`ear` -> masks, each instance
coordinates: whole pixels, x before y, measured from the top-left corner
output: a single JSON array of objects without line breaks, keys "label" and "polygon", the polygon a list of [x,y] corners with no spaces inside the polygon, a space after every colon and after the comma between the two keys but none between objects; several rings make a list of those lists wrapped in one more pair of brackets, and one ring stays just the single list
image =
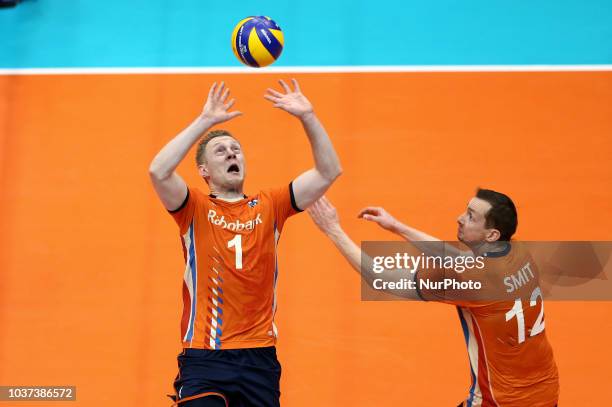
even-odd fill
[{"label": "ear", "polygon": [[488,243],[492,243],[498,241],[501,235],[501,233],[496,229],[488,229],[486,234],[485,239]]},{"label": "ear", "polygon": [[202,164],[198,166],[198,171],[201,177],[205,178],[203,179],[208,179],[210,175],[209,176],[209,171],[207,166],[206,164]]}]

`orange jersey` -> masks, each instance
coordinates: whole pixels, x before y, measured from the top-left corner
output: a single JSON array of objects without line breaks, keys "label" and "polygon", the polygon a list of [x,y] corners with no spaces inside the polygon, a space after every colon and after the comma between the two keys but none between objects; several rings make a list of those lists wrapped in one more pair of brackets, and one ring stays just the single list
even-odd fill
[{"label": "orange jersey", "polygon": [[199,190],[190,188],[186,200],[182,206],[171,214],[179,226],[184,253],[185,267],[183,286],[183,313],[181,327],[182,344],[184,348],[228,349],[262,347],[275,345],[277,332],[274,323],[276,304],[275,290],[278,272],[277,263],[277,245],[284,223],[288,217],[298,212],[290,185],[280,188],[267,190],[235,202],[228,202],[206,195]]},{"label": "orange jersey", "polygon": [[538,281],[537,268],[529,253],[518,244],[512,243],[503,252],[486,254],[484,261],[484,269],[475,269],[461,273],[438,270],[416,273],[417,286],[424,279],[441,281],[446,278],[452,278],[460,282],[479,281],[486,289],[486,299],[475,301],[472,295],[470,299],[459,290],[419,290],[423,299],[456,304],[468,351],[472,382],[468,397],[464,403],[466,407],[480,406],[519,407],[555,407],[559,394],[558,373],[552,350],[545,333],[544,304]]}]

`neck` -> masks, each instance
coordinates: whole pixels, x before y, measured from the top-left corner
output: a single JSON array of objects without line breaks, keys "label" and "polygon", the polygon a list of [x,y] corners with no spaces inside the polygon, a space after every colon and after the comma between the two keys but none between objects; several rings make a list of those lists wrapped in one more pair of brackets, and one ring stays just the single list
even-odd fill
[{"label": "neck", "polygon": [[223,188],[212,185],[210,185],[210,194],[215,196],[216,198],[227,201],[237,201],[244,198],[244,194],[241,186],[234,188]]}]

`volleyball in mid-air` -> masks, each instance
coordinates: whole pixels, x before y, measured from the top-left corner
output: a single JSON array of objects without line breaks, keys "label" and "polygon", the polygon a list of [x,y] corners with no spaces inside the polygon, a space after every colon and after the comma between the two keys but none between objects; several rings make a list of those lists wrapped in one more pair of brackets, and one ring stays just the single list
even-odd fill
[{"label": "volleyball in mid-air", "polygon": [[271,64],[278,59],[283,49],[284,43],[284,38],[283,33],[280,28],[271,18],[263,16],[251,16],[240,21],[233,30],[232,37],[232,48],[234,53],[240,62],[252,67],[263,67]]}]

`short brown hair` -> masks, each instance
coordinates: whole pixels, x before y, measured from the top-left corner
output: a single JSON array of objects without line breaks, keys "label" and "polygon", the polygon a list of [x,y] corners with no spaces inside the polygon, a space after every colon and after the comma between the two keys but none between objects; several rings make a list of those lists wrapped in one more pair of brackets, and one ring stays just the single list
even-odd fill
[{"label": "short brown hair", "polygon": [[214,138],[226,136],[231,137],[237,140],[229,131],[218,129],[220,130],[214,130],[210,132],[199,141],[196,153],[196,165],[201,165],[205,162],[204,156],[205,150],[208,143]]},{"label": "short brown hair", "polygon": [[485,216],[486,228],[496,228],[500,233],[499,241],[510,241],[511,237],[515,234],[518,225],[517,212],[515,205],[511,199],[507,195],[492,190],[477,188],[476,197],[484,200],[489,203],[491,207]]}]

